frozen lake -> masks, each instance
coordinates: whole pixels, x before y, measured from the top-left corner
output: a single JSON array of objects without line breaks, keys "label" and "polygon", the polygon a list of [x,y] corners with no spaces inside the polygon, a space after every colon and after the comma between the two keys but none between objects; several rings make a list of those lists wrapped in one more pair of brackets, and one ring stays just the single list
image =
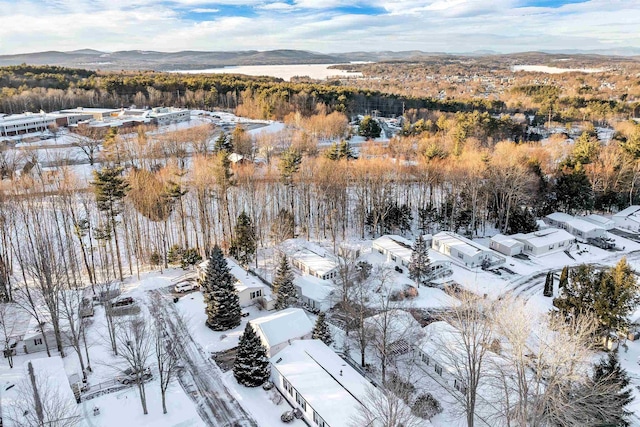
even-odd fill
[{"label": "frozen lake", "polygon": [[180,70],[172,71],[177,73],[200,74],[204,73],[227,74],[241,74],[255,76],[269,76],[283,79],[288,81],[295,76],[307,76],[314,79],[324,80],[330,77],[361,77],[363,73],[357,72],[350,72],[345,70],[329,69],[330,66],[340,64],[293,64],[291,65],[267,65],[245,66],[232,66],[221,68],[217,68],[197,70]]},{"label": "frozen lake", "polygon": [[512,71],[516,72],[519,71],[540,72],[554,74],[570,72],[596,73],[601,72],[608,71],[605,69],[579,69],[563,68],[553,67],[538,65],[517,65],[512,67]]}]

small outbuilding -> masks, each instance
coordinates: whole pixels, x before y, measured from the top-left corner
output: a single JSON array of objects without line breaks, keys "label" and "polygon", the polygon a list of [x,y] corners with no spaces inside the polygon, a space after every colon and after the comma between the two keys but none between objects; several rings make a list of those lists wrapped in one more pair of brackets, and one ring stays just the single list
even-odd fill
[{"label": "small outbuilding", "polygon": [[500,253],[508,256],[512,256],[517,255],[522,253],[524,249],[524,244],[510,236],[508,236],[501,234],[497,234],[490,239],[490,248]]}]

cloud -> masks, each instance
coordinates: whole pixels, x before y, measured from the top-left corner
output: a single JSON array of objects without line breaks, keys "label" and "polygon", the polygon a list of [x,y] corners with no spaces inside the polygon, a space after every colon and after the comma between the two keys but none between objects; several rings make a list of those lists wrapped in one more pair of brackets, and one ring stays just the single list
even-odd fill
[{"label": "cloud", "polygon": [[188,49],[206,50],[267,49],[285,48],[329,52],[371,50],[411,50],[462,52],[485,49],[507,52],[541,49],[597,49],[629,46],[640,47],[640,2],[620,0],[591,0],[579,2],[535,0],[376,0],[365,2],[361,0],[275,0],[96,0],[89,2],[82,0],[0,0],[0,10],[12,12],[0,14],[0,54],[34,51],[92,48],[103,50],[155,50],[172,51]]}]

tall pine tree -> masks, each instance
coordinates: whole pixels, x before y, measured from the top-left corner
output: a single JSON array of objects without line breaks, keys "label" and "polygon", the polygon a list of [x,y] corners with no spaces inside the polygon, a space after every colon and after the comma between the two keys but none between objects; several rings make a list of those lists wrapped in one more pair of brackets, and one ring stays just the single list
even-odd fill
[{"label": "tall pine tree", "polygon": [[548,272],[546,276],[546,277],[543,294],[546,297],[552,297],[553,295],[553,289],[554,281],[553,274],[552,272]]},{"label": "tall pine tree", "polygon": [[624,407],[633,401],[632,391],[628,388],[630,382],[627,373],[620,365],[617,352],[610,352],[607,357],[602,359],[599,364],[595,366],[592,380],[596,385],[602,384],[611,386],[619,391],[614,395],[615,399],[613,404],[619,410],[613,411],[620,415],[611,418],[594,421],[593,425],[601,427],[610,426],[627,426],[630,424],[628,418],[633,414]]},{"label": "tall pine tree", "polygon": [[422,235],[419,235],[414,244],[410,262],[408,266],[409,273],[409,277],[415,281],[419,285],[427,286],[431,278],[431,271],[430,262],[428,254],[428,248]]},{"label": "tall pine tree", "polygon": [[221,132],[214,144],[213,152],[217,153],[222,151],[226,151],[227,153],[231,153],[233,149],[232,143],[224,132]]},{"label": "tall pine tree", "polygon": [[244,332],[240,338],[236,357],[233,367],[233,373],[238,383],[248,387],[256,387],[262,385],[268,380],[270,375],[269,366],[269,361],[266,350],[250,323],[247,323]]},{"label": "tall pine tree", "polygon": [[241,319],[241,310],[237,293],[235,286],[236,279],[231,273],[226,261],[220,248],[216,245],[212,251],[202,285],[205,297],[207,318],[207,326],[214,330],[219,331],[231,329],[240,325]]},{"label": "tall pine tree", "polygon": [[297,297],[296,291],[293,282],[294,277],[287,258],[284,254],[280,260],[273,283],[273,291],[276,296],[275,309],[280,310],[288,308]]},{"label": "tall pine tree", "polygon": [[238,217],[236,225],[234,229],[234,234],[230,248],[230,254],[234,257],[246,268],[255,254],[257,245],[256,240],[256,232],[250,217],[246,213],[244,210]]},{"label": "tall pine tree", "polygon": [[318,339],[324,342],[328,346],[333,343],[333,339],[330,332],[329,327],[326,321],[326,316],[324,312],[321,312],[318,316],[312,334],[312,339]]}]

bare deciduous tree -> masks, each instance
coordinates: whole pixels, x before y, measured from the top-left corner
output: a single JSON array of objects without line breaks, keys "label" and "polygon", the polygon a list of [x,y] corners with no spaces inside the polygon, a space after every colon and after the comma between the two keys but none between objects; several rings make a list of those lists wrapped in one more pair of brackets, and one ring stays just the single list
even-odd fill
[{"label": "bare deciduous tree", "polygon": [[4,356],[7,360],[10,368],[13,368],[13,354],[15,350],[12,346],[12,343],[17,343],[14,336],[15,332],[16,318],[16,308],[15,304],[7,303],[2,303],[0,306],[0,333],[2,334],[3,350]]},{"label": "bare deciduous tree", "polygon": [[352,427],[372,426],[383,427],[419,427],[425,424],[425,420],[413,415],[410,409],[398,395],[388,388],[376,388],[370,385],[362,399],[362,403],[353,419],[348,421]]}]

